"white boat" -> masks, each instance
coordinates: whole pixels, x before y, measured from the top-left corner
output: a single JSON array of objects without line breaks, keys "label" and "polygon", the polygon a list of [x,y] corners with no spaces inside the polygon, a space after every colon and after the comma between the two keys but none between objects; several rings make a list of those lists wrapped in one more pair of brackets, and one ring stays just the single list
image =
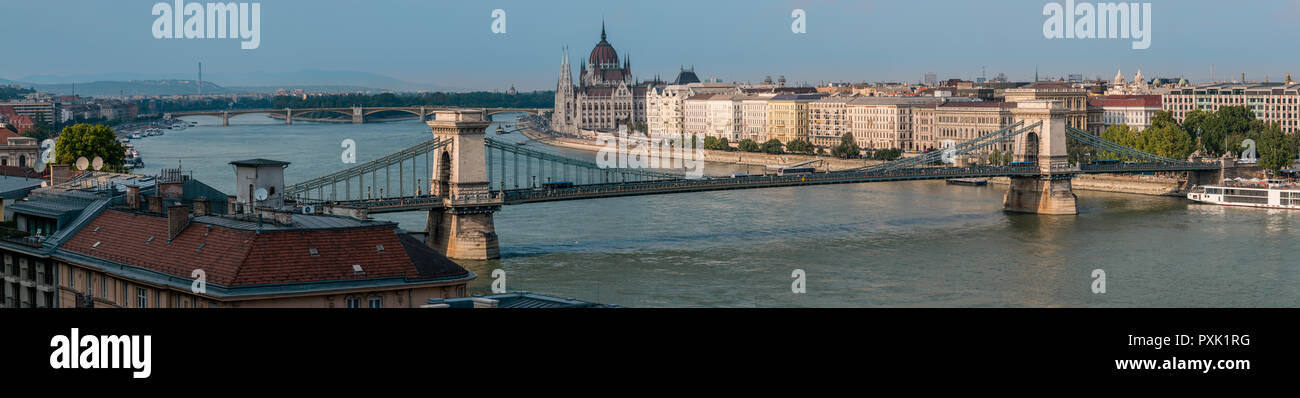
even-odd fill
[{"label": "white boat", "polygon": [[140,139],[144,137],[140,134],[141,133],[136,132],[134,133],[132,133],[130,137],[132,139]]},{"label": "white boat", "polygon": [[1276,209],[1295,209],[1300,210],[1300,185],[1271,182],[1257,185],[1235,184],[1198,186],[1187,194],[1188,199],[1198,202],[1228,206],[1249,207]]}]

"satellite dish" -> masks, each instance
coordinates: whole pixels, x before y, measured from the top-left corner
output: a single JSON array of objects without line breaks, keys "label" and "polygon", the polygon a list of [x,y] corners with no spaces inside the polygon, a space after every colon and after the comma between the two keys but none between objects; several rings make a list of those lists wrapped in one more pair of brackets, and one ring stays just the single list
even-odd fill
[{"label": "satellite dish", "polygon": [[78,170],[86,170],[89,166],[89,161],[85,156],[78,158],[75,164],[75,165]]},{"label": "satellite dish", "polygon": [[100,170],[102,169],[104,165],[104,161],[101,157],[97,156],[95,157],[94,157],[91,163],[95,171],[96,170]]},{"label": "satellite dish", "polygon": [[254,197],[255,199],[260,201],[262,200],[266,200],[268,196],[267,190],[264,188],[258,188],[254,193]]},{"label": "satellite dish", "polygon": [[310,205],[306,205],[302,207],[301,212],[306,215],[310,215],[315,213],[315,209],[314,206]]}]

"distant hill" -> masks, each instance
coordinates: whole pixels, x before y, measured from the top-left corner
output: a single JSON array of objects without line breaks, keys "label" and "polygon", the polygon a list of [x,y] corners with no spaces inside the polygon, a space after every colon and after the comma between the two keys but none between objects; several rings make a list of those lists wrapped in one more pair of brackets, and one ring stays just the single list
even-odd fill
[{"label": "distant hill", "polygon": [[[37,84],[0,79],[0,84],[16,84],[22,87],[31,87],[39,91],[48,92],[60,95],[69,95],[74,93],[78,95],[100,97],[126,95],[146,95],[150,96],[169,95],[194,94],[198,92],[198,87],[195,80],[146,80],[124,81],[97,81],[85,83]],[[232,91],[210,82],[203,82],[203,94],[230,94]]]},{"label": "distant hill", "polygon": [[[279,89],[298,89],[329,92],[384,91],[468,91],[462,88],[433,84],[408,82],[383,75],[366,72],[348,71],[303,70],[296,72],[247,72],[225,73],[217,71],[204,74],[203,93],[208,94],[259,93],[273,92]],[[98,96],[137,95],[176,95],[197,93],[195,74],[102,73],[98,74],[66,75],[31,75],[14,80],[0,79],[0,84],[13,84],[61,94],[71,94],[73,87],[72,82],[76,82],[76,93],[80,95]]]}]

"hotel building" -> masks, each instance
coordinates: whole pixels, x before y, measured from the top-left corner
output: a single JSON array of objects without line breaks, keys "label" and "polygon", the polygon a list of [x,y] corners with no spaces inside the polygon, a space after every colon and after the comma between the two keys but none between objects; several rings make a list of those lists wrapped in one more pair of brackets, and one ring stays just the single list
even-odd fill
[{"label": "hotel building", "polygon": [[1300,85],[1290,81],[1289,75],[1286,83],[1226,83],[1201,85],[1177,89],[1163,96],[1162,103],[1163,109],[1170,112],[1175,119],[1182,122],[1190,111],[1197,109],[1212,112],[1227,106],[1244,106],[1254,112],[1256,119],[1268,123],[1278,123],[1284,132],[1297,132],[1300,128]]}]

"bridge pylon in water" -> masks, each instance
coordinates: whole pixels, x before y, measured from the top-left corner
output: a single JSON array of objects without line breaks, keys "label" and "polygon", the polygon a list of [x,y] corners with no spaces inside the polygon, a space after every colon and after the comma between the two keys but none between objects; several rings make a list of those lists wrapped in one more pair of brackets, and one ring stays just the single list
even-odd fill
[{"label": "bridge pylon in water", "polygon": [[1076,196],[1072,190],[1071,178],[1080,170],[1068,163],[1066,136],[1067,112],[1060,101],[1050,100],[1020,101],[1012,111],[1017,119],[1025,121],[1025,125],[1041,122],[1040,126],[1031,131],[1018,135],[1015,140],[1015,161],[1031,161],[1037,163],[1041,171],[1038,176],[1010,177],[1010,185],[1004,200],[1004,211],[1051,215],[1077,215]]},{"label": "bridge pylon in water", "polygon": [[434,154],[429,193],[442,198],[443,207],[429,211],[427,218],[428,245],[450,258],[478,260],[500,258],[498,237],[495,231],[493,214],[501,209],[501,198],[492,198],[485,163],[485,133],[491,122],[484,110],[447,110],[434,112],[434,120],[426,122],[437,139],[451,141],[448,145],[438,149]]}]

